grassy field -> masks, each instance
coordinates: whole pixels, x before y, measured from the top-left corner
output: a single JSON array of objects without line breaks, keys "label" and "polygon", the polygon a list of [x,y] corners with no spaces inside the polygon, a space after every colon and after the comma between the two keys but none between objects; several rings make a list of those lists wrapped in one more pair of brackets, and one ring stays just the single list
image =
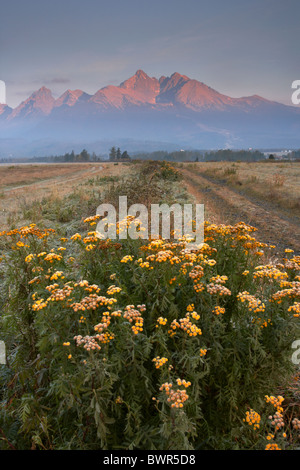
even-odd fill
[{"label": "grassy field", "polygon": [[300,162],[283,162],[266,161],[264,162],[251,162],[247,163],[243,162],[208,162],[203,164],[197,163],[194,168],[198,171],[216,179],[222,180],[223,184],[243,191],[250,195],[254,195],[265,200],[278,204],[283,210],[293,210],[299,217],[300,213]]},{"label": "grassy field", "polygon": [[[299,345],[300,287],[299,224],[295,210],[258,194],[268,185],[245,188],[248,184],[247,168],[266,181],[278,172],[272,164],[171,164],[164,162],[116,164],[52,165],[1,167],[0,296],[0,338],[6,345],[6,364],[0,365],[0,449],[81,450],[200,450],[204,449],[295,450],[300,446],[300,414]],[[117,207],[119,195],[128,196],[128,205],[139,203],[146,204],[200,202],[206,205],[205,244],[190,252],[184,239],[134,239],[101,240],[96,236],[95,227],[100,217],[95,214],[99,204],[108,202]],[[287,194],[290,189],[284,180],[279,189]],[[284,169],[294,174],[299,166],[293,164]]]},{"label": "grassy field", "polygon": [[178,165],[183,175],[186,186],[197,202],[204,202],[209,219],[218,223],[234,223],[242,220],[255,226],[258,230],[258,236],[265,242],[275,244],[280,252],[287,248],[291,248],[300,253],[300,208],[299,204],[300,198],[300,162],[260,162],[256,163],[209,162],[205,163],[186,163]]},{"label": "grassy field", "polygon": [[85,186],[88,188],[96,182],[101,183],[101,186],[105,185],[108,179],[112,177],[118,177],[122,174],[126,174],[129,168],[121,164],[116,165],[112,164],[86,163],[76,163],[74,164],[47,164],[13,165],[4,165],[0,166],[0,222],[2,227],[5,228],[13,223],[24,220],[24,210],[32,204],[46,199],[53,200],[58,200],[73,192],[77,192]]}]

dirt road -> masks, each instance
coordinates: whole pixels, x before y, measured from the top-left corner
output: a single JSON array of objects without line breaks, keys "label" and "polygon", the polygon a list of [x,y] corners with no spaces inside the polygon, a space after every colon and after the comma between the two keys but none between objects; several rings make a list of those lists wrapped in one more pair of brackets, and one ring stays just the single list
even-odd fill
[{"label": "dirt road", "polygon": [[183,177],[183,182],[189,192],[197,203],[203,203],[205,206],[205,216],[207,220],[214,223],[233,224],[242,221],[257,228],[256,236],[258,240],[270,244],[277,245],[274,254],[281,254],[285,248],[290,248],[294,249],[296,254],[300,254],[300,222],[298,217],[287,214],[275,207],[270,203],[263,200],[257,200],[238,191],[228,187],[225,183],[220,180],[210,177],[199,171],[194,169],[182,168],[180,171]]}]

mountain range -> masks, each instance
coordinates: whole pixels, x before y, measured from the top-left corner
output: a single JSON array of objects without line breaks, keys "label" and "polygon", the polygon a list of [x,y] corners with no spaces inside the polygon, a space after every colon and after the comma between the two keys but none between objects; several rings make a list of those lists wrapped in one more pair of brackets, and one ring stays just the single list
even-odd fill
[{"label": "mountain range", "polygon": [[50,89],[43,87],[36,91],[27,99],[14,109],[0,103],[0,157],[17,156],[44,155],[62,152],[76,147],[85,146],[90,151],[97,151],[104,142],[127,143],[127,149],[131,151],[131,146],[139,150],[146,150],[150,141],[151,150],[157,146],[206,149],[213,148],[262,148],[269,147],[300,148],[300,108],[284,105],[256,95],[238,98],[233,98],[220,93],[203,83],[175,72],[169,77],[163,76],[158,79],[138,70],[134,75],[117,86],[108,85],[92,95],[80,90],[67,90],[59,98],[54,98]]}]

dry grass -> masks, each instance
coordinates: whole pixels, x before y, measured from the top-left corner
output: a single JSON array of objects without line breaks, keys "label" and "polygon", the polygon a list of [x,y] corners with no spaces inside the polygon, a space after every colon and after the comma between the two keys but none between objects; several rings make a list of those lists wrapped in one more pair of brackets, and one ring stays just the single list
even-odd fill
[{"label": "dry grass", "polygon": [[265,161],[263,162],[202,162],[190,164],[186,164],[189,168],[193,168],[198,172],[214,179],[222,180],[228,186],[242,191],[250,196],[254,196],[274,203],[286,210],[292,210],[300,215],[300,162],[273,162]]},{"label": "dry grass", "polygon": [[29,184],[53,178],[64,177],[69,177],[81,171],[87,170],[91,167],[90,164],[81,164],[77,165],[65,164],[55,164],[51,165],[45,164],[33,164],[23,165],[19,164],[15,165],[0,166],[0,189],[22,185]]},{"label": "dry grass", "polygon": [[12,165],[0,166],[0,222],[1,230],[5,229],[12,219],[17,219],[22,207],[35,201],[39,201],[46,197],[51,199],[61,198],[73,192],[83,184],[93,183],[97,183],[97,178],[102,178],[114,176],[117,177],[131,170],[130,165],[119,163],[117,166],[112,163],[74,163],[70,164],[52,164]]}]

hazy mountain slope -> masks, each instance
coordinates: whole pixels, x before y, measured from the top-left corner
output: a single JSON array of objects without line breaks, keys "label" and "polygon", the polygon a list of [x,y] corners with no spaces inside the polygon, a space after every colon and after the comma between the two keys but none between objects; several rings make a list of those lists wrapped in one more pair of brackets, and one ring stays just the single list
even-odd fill
[{"label": "hazy mountain slope", "polygon": [[139,69],[134,75],[117,86],[109,85],[98,90],[94,95],[90,95],[81,90],[68,90],[55,100],[49,88],[42,87],[13,110],[5,105],[0,105],[0,156],[7,156],[7,149],[10,143],[10,154],[20,154],[20,139],[24,141],[23,152],[30,155],[32,152],[45,154],[45,141],[50,142],[57,148],[65,148],[66,142],[85,143],[86,148],[94,141],[126,139],[130,141],[166,142],[173,143],[179,147],[214,148],[230,147],[234,148],[257,147],[300,147],[300,109],[267,100],[257,95],[246,97],[234,98],[224,95],[204,84],[176,72],[169,77],[150,77]]}]

